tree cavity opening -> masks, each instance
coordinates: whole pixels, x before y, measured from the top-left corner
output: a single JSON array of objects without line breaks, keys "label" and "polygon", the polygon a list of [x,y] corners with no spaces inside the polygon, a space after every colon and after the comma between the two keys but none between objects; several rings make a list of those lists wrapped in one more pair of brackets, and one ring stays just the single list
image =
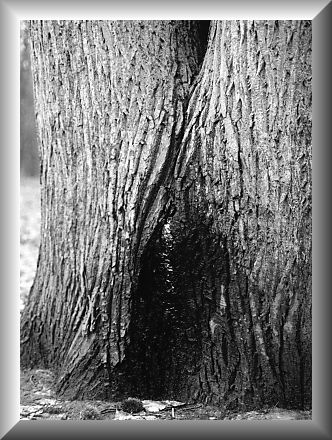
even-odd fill
[{"label": "tree cavity opening", "polygon": [[130,344],[126,360],[126,371],[124,375],[131,385],[124,386],[128,394],[144,398],[161,399],[170,398],[180,400],[192,400],[199,399],[199,375],[206,350],[210,350],[211,334],[209,323],[219,301],[218,293],[222,275],[220,271],[221,251],[220,242],[211,232],[206,224],[197,220],[187,224],[174,217],[154,234],[143,255],[142,266],[137,288],[132,300],[132,319],[130,329]]}]

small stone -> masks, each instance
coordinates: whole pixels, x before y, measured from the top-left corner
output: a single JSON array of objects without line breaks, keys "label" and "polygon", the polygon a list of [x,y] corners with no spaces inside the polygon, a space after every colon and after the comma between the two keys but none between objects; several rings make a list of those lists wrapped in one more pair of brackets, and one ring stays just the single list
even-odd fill
[{"label": "small stone", "polygon": [[134,398],[128,398],[122,402],[120,408],[123,411],[127,413],[134,414],[141,413],[139,412],[144,411],[144,407],[141,400]]}]

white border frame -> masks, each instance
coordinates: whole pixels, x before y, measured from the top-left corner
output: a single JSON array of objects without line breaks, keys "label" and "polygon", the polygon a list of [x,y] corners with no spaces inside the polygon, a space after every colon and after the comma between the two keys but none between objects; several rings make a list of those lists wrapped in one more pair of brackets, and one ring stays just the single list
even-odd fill
[{"label": "white border frame", "polygon": [[[104,433],[106,439],[115,434],[116,438],[132,433],[137,437],[141,434],[144,438],[161,436],[161,428],[166,434],[179,433],[198,438],[215,433],[224,438],[234,438],[242,433],[257,438],[286,436],[292,438],[297,435],[301,438],[331,438],[329,415],[331,398],[328,394],[330,370],[329,364],[330,344],[328,337],[328,281],[326,276],[328,259],[327,238],[328,227],[326,208],[331,197],[328,193],[328,173],[326,156],[329,139],[327,131],[329,110],[328,90],[330,79],[328,65],[331,59],[328,34],[329,26],[328,14],[332,11],[330,0],[284,1],[255,1],[237,0],[227,1],[197,0],[193,1],[167,0],[163,2],[124,0],[120,2],[95,0],[90,2],[83,0],[77,3],[73,0],[57,1],[0,0],[0,45],[1,49],[0,86],[1,115],[0,122],[0,168],[1,213],[0,220],[0,247],[1,251],[0,338],[1,347],[0,374],[0,439],[10,430],[6,438],[10,439],[22,432],[22,438],[46,438],[55,433],[55,438],[70,433],[89,437]],[[302,19],[313,20],[313,73],[314,123],[313,134],[314,142],[313,177],[314,183],[313,200],[314,204],[313,231],[314,242],[313,267],[313,421],[239,423],[227,422],[184,422],[137,424],[130,423],[107,426],[102,422],[32,422],[19,421],[20,388],[19,379],[19,215],[19,124],[20,104],[19,100],[20,60],[19,21],[26,19],[259,19]]]}]

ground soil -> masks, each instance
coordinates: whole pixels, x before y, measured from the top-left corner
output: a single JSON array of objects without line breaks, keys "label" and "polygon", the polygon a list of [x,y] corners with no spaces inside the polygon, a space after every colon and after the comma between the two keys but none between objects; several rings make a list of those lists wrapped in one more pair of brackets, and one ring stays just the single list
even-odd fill
[{"label": "ground soil", "polygon": [[21,371],[21,419],[38,420],[52,419],[65,420],[121,420],[134,419],[157,420],[268,420],[302,420],[311,419],[311,411],[289,410],[275,407],[257,411],[243,412],[224,412],[220,407],[196,404],[179,406],[174,408],[169,407],[156,412],[143,411],[137,414],[129,414],[121,411],[121,402],[89,401],[68,401],[57,399],[54,390],[54,376],[50,370],[40,370]]}]

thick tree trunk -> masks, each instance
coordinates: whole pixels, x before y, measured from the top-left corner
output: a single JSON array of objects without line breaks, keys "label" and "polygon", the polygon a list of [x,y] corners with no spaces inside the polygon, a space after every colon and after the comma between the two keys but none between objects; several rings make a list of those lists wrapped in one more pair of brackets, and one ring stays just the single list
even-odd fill
[{"label": "thick tree trunk", "polygon": [[131,313],[131,297],[137,281],[142,251],[159,221],[167,212],[167,176],[172,168],[181,135],[184,107],[192,78],[197,72],[198,55],[197,25],[190,22],[71,22],[44,21],[31,23],[33,73],[41,157],[42,216],[40,253],[36,277],[22,323],[22,365],[40,365],[55,368],[59,377],[58,392],[67,396],[107,397],[116,386],[117,367],[123,359],[130,337],[128,330]]},{"label": "thick tree trunk", "polygon": [[199,55],[196,24],[189,22],[32,22],[34,78],[42,156],[42,234],[38,271],[22,323],[22,365],[44,364],[58,371],[60,394],[72,397],[109,397],[129,395],[206,401],[231,407],[264,405],[311,406],[311,22],[233,22],[212,22],[205,60],[192,88],[191,83],[198,71]]},{"label": "thick tree trunk", "polygon": [[192,326],[198,340],[197,350],[203,353],[197,364],[198,372],[188,390],[188,394],[232,405],[259,405],[275,403],[298,406],[311,405],[311,22],[236,22],[212,23],[208,52],[188,108],[186,129],[175,173],[179,206],[185,207],[174,221],[174,229],[181,229],[179,247],[188,256],[179,264],[180,286],[191,286],[184,294],[192,299]]}]

